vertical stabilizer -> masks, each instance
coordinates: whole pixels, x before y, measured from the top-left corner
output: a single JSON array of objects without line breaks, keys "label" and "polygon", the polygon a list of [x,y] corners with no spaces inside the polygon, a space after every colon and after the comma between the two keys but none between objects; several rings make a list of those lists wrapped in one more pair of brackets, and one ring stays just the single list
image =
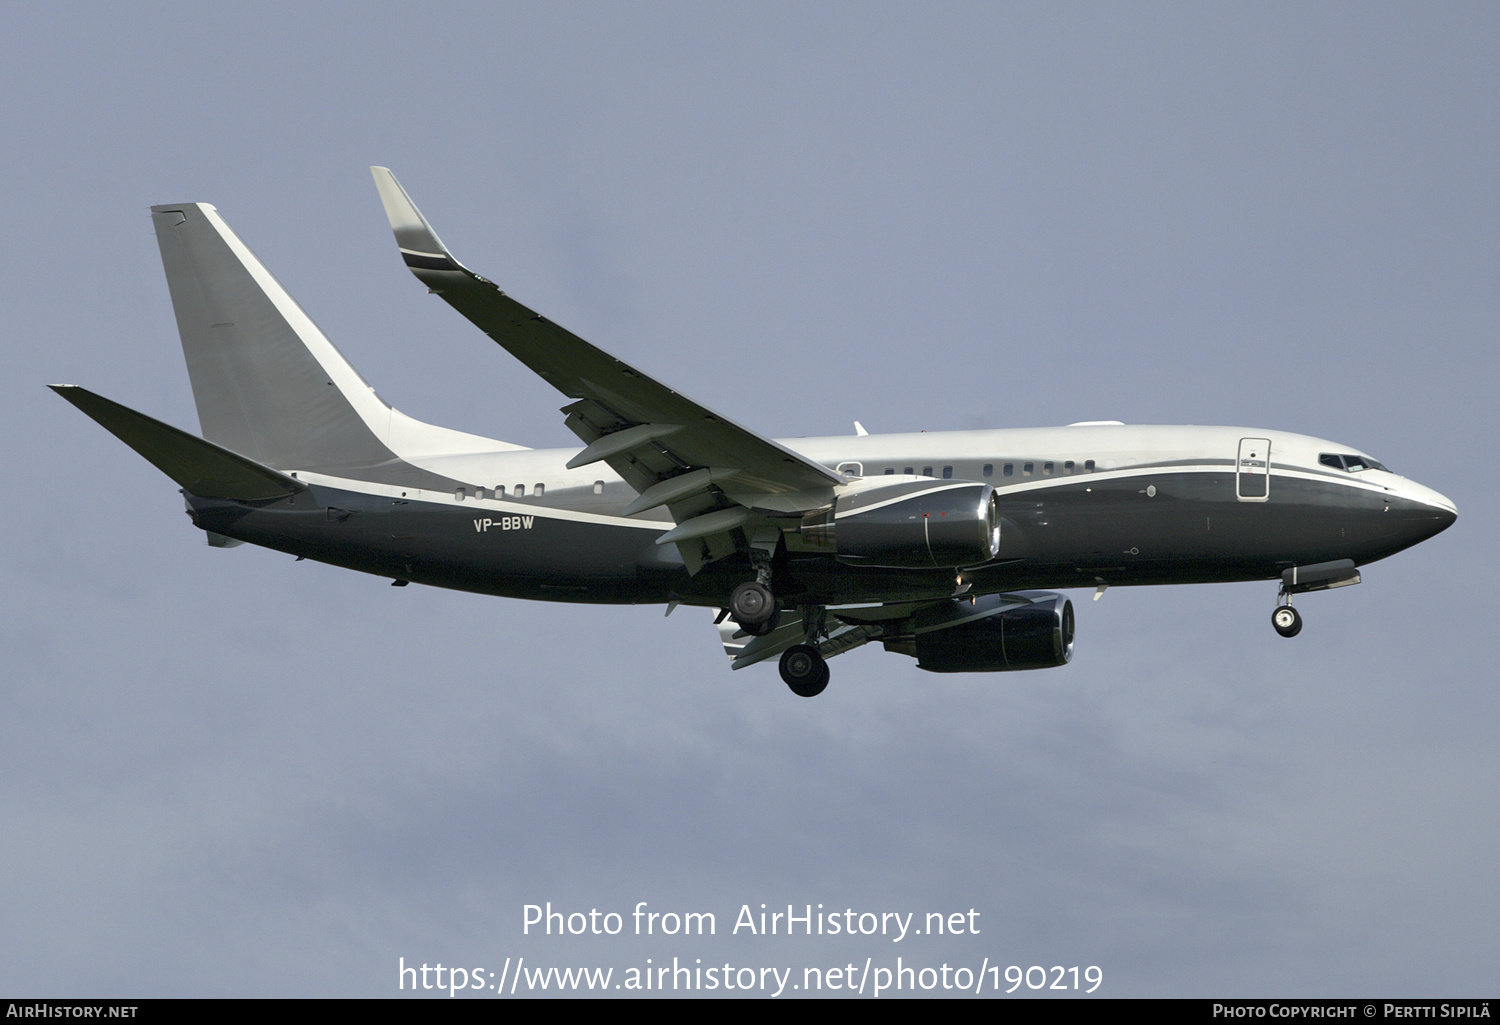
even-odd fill
[{"label": "vertical stabilizer", "polygon": [[385,441],[391,412],[208,203],[152,207],[153,218],[204,438],[277,469],[375,465],[393,458]]},{"label": "vertical stabilizer", "polygon": [[152,206],[153,219],[204,438],[272,468],[314,470],[413,484],[424,478],[419,468],[429,457],[514,450],[517,446],[417,421],[386,405],[208,203]]}]

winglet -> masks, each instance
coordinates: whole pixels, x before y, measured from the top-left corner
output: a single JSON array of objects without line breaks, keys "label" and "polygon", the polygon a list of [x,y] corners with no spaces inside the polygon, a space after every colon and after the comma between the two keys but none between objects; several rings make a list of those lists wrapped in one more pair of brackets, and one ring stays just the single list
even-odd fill
[{"label": "winglet", "polygon": [[223,447],[142,414],[73,384],[48,386],[120,439],[190,493],[205,498],[247,501],[275,499],[305,490],[309,485]]},{"label": "winglet", "polygon": [[467,271],[452,256],[390,170],[384,167],[372,166],[370,170],[402,256],[408,267],[413,270]]}]

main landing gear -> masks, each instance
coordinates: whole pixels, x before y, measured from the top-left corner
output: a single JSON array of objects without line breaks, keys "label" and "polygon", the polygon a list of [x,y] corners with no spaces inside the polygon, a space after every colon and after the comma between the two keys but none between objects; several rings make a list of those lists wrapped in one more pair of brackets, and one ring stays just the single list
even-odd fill
[{"label": "main landing gear", "polygon": [[779,620],[779,615],[774,596],[766,584],[759,581],[747,581],[737,586],[731,594],[728,608],[731,616],[746,633],[755,636],[762,636],[774,630]]},{"label": "main landing gear", "polygon": [[[780,614],[775,597],[770,587],[771,571],[769,560],[752,552],[757,579],[739,584],[730,594],[727,611],[744,633],[753,636],[765,636],[774,631],[780,623]],[[807,642],[793,645],[782,653],[779,664],[781,678],[797,696],[808,698],[821,694],[829,684],[830,673],[826,660],[814,643],[822,628],[821,609],[815,620],[810,618],[808,609],[802,609],[802,615],[807,633]]]},{"label": "main landing gear", "polygon": [[797,644],[786,650],[781,657],[779,667],[781,676],[793,693],[801,697],[810,698],[821,694],[829,682],[830,672],[826,661],[816,648],[807,644]]},{"label": "main landing gear", "polygon": [[753,636],[761,636],[771,633],[777,626],[780,618],[776,600],[771,588],[772,571],[769,553],[759,548],[752,547],[749,554],[755,573],[755,579],[741,583],[732,590],[727,610],[744,632]]}]

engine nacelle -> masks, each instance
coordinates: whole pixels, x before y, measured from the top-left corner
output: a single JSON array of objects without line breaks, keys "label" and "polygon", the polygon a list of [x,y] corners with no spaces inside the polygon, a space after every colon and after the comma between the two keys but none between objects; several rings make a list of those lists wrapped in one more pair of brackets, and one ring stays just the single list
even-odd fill
[{"label": "engine nacelle", "polygon": [[839,561],[852,565],[898,568],[957,568],[979,565],[994,559],[1000,546],[1000,520],[994,488],[984,483],[922,480],[875,487],[840,496],[833,507],[804,517],[800,532],[804,546],[833,553]]},{"label": "engine nacelle", "polygon": [[986,595],[973,600],[958,599],[939,609],[946,624],[924,629],[919,623],[913,638],[918,668],[935,672],[987,672],[1046,668],[1064,665],[1072,658],[1075,617],[1070,599],[1058,594],[1039,593],[1028,595]]}]

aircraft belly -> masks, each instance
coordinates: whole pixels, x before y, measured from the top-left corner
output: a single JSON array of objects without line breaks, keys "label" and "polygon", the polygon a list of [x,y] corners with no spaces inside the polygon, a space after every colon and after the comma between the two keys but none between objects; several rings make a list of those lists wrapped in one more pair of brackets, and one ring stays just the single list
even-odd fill
[{"label": "aircraft belly", "polygon": [[343,567],[404,580],[495,595],[550,600],[622,603],[667,601],[672,567],[644,574],[637,564],[643,548],[652,547],[656,531],[539,514],[535,507],[474,503],[472,507],[394,499],[314,486],[302,495],[256,506],[191,498],[195,522],[202,528],[237,539]]},{"label": "aircraft belly", "polygon": [[839,562],[830,556],[800,556],[788,560],[786,575],[793,588],[787,592],[788,599],[797,603],[829,605],[950,598],[956,591],[955,573],[951,570],[922,570],[850,566]]}]

